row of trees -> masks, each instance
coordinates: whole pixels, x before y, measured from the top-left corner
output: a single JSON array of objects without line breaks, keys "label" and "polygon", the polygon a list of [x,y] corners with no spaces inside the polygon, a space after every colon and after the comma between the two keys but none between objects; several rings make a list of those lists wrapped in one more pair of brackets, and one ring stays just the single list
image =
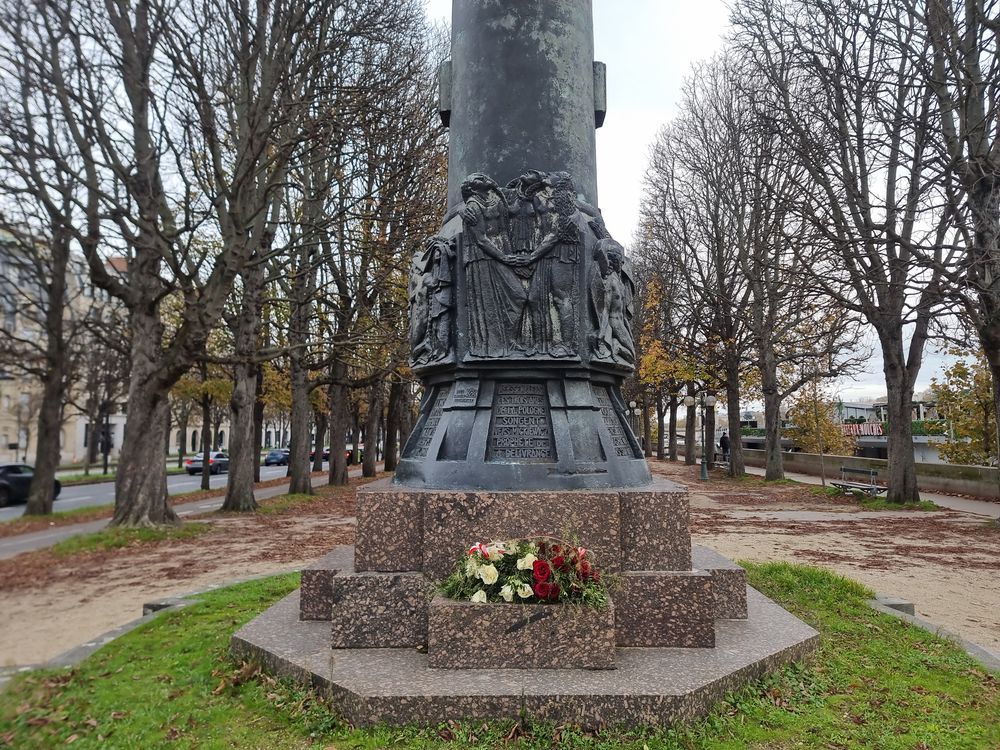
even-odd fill
[{"label": "row of trees", "polygon": [[[442,213],[444,160],[441,128],[435,121],[433,74],[442,49],[417,0],[402,0],[389,6],[376,0],[56,0],[34,3],[0,0],[0,92],[0,198],[5,226],[27,239],[21,251],[38,259],[43,351],[37,373],[44,385],[42,410],[59,414],[71,341],[67,271],[78,257],[85,259],[88,286],[105,294],[123,324],[121,335],[103,337],[125,352],[127,418],[116,481],[115,524],[150,525],[176,521],[167,499],[164,453],[172,420],[179,424],[194,387],[207,426],[212,401],[228,398],[230,475],[225,507],[231,511],[255,508],[252,489],[267,395],[267,368],[278,369],[290,384],[291,492],[310,491],[309,437],[316,420],[331,434],[331,482],[346,482],[344,454],[352,391],[364,390],[371,435],[386,409],[397,426],[408,412],[405,361],[406,281],[409,259]],[[58,459],[58,437],[42,435],[41,418],[30,512],[51,510],[51,477]],[[202,429],[205,450],[211,448],[212,430]],[[230,385],[220,391],[209,384],[221,377]]]},{"label": "row of trees", "polygon": [[[889,500],[918,500],[911,431],[912,395],[928,341],[937,336],[963,342],[977,336],[991,373],[993,415],[1000,414],[1000,148],[997,142],[1000,57],[997,47],[997,3],[986,0],[740,0],[733,6],[733,31],[725,53],[695,69],[686,86],[679,115],[664,128],[653,148],[635,253],[644,279],[643,357],[637,387],[676,408],[676,392],[725,390],[731,435],[739,435],[740,399],[758,396],[764,403],[768,479],[781,478],[780,404],[807,383],[852,372],[870,354],[857,345],[870,331],[883,361],[889,420]],[[734,441],[731,472],[744,471],[739,441]]]}]

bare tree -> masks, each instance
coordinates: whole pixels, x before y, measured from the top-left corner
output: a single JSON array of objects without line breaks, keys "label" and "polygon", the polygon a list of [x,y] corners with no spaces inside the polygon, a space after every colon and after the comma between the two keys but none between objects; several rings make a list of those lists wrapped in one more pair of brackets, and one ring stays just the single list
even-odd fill
[{"label": "bare tree", "polygon": [[[906,3],[906,9],[920,20],[915,39],[901,38],[898,52],[911,59],[920,69],[938,104],[934,125],[943,153],[940,178],[945,188],[947,213],[957,235],[955,245],[945,252],[932,246],[925,259],[948,278],[948,295],[957,300],[963,314],[976,331],[990,367],[995,418],[1000,420],[1000,132],[1000,51],[998,47],[1000,5],[994,0],[930,0]],[[995,449],[1000,453],[1000,435]]]},{"label": "bare tree", "polygon": [[896,3],[870,4],[844,0],[741,0],[733,11],[737,42],[746,62],[767,81],[779,98],[774,111],[775,126],[792,158],[803,167],[810,183],[794,206],[799,220],[809,223],[830,249],[828,262],[810,267],[813,280],[842,307],[860,314],[874,330],[879,341],[888,396],[889,426],[888,499],[898,502],[918,500],[912,440],[911,415],[913,391],[939,292],[940,273],[922,272],[916,248],[939,244],[943,226],[929,201],[934,189],[928,166],[932,158],[929,135],[932,96],[911,59],[896,54],[892,39],[914,39],[914,18]]}]

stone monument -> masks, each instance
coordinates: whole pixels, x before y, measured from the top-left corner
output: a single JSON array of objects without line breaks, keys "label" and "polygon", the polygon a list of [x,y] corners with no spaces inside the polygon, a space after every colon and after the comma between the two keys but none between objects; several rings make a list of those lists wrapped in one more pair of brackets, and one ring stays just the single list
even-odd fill
[{"label": "stone monument", "polygon": [[[594,60],[591,0],[454,0],[451,59],[440,68],[440,113],[449,130],[449,209],[440,230],[413,260],[409,287],[411,364],[425,386],[418,423],[407,441],[394,479],[368,484],[358,492],[356,544],[338,549],[302,574],[302,589],[235,634],[233,651],[321,688],[351,722],[363,724],[516,717],[526,711],[537,718],[582,724],[665,724],[702,713],[723,693],[769,669],[807,654],[815,646],[816,633],[747,586],[742,569],[707,549],[691,545],[686,489],[651,477],[618,389],[637,363],[632,331],[634,283],[622,246],[612,238],[597,208],[595,132],[605,117],[605,67]],[[609,610],[590,618],[563,605],[471,604],[434,598],[434,588],[471,542],[539,534],[573,536],[618,580]]]}]

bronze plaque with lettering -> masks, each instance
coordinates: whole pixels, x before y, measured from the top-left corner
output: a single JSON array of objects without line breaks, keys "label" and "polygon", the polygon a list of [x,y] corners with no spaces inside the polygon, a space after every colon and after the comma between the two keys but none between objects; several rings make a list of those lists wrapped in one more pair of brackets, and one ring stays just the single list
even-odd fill
[{"label": "bronze plaque with lettering", "polygon": [[553,462],[555,458],[551,425],[549,420],[546,387],[541,383],[498,383],[494,395],[487,453],[487,461],[505,463],[540,463]]},{"label": "bronze plaque with lettering", "polygon": [[603,420],[609,432],[617,457],[633,457],[633,450],[630,442],[623,429],[620,417],[614,407],[607,388],[603,387],[595,387],[594,391],[597,402],[600,408]]},{"label": "bronze plaque with lettering", "polygon": [[419,438],[411,454],[412,458],[425,458],[441,418],[444,404],[449,394],[451,385],[440,388],[435,397],[434,402],[422,428]]}]

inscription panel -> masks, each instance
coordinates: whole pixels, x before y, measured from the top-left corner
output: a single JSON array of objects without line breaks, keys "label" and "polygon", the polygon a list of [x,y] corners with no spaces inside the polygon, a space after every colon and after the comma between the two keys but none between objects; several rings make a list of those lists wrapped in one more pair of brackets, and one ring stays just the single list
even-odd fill
[{"label": "inscription panel", "polygon": [[474,407],[477,402],[479,387],[478,381],[464,382],[460,381],[455,384],[451,399],[453,407]]},{"label": "inscription panel", "polygon": [[449,394],[451,385],[439,389],[427,418],[423,426],[418,440],[411,455],[414,458],[427,458],[429,448],[441,418],[444,404]]},{"label": "inscription panel", "polygon": [[498,462],[535,463],[554,462],[555,456],[546,390],[544,384],[522,383],[498,383],[495,391],[487,450],[487,461]]},{"label": "inscription panel", "polygon": [[623,428],[620,417],[615,409],[607,388],[601,387],[594,387],[596,401],[601,411],[603,420],[609,432],[617,457],[633,457],[633,451],[632,446]]}]

